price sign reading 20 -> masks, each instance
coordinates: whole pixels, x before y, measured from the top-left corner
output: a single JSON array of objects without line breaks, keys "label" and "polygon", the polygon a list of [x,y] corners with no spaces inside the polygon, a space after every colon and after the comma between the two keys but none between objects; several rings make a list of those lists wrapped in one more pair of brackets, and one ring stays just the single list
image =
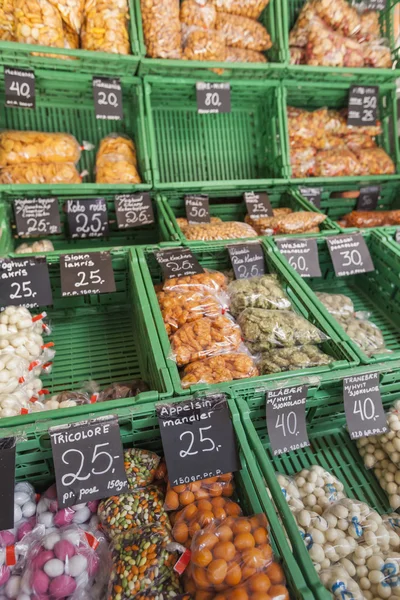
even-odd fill
[{"label": "price sign reading 20", "polygon": [[229,408],[224,394],[216,394],[173,404],[157,405],[157,413],[170,482],[172,486],[181,485],[239,470],[240,466],[235,436],[232,424]]},{"label": "price sign reading 20", "polygon": [[127,490],[128,484],[125,473],[123,452],[117,417],[112,416],[90,421],[86,421],[50,429],[50,434],[55,467],[58,499],[60,507],[65,507],[84,502],[122,493]]}]

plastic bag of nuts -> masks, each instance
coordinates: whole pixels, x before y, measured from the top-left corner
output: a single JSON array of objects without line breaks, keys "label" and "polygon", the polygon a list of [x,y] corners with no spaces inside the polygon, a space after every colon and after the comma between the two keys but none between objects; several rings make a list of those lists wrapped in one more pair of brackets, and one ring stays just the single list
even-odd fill
[{"label": "plastic bag of nuts", "polygon": [[214,29],[216,21],[216,9],[213,3],[209,0],[183,0],[180,7],[180,19],[182,23],[188,26],[193,26],[205,29]]},{"label": "plastic bag of nuts", "polygon": [[300,12],[297,20],[289,35],[289,45],[294,46],[298,48],[305,48],[308,42],[309,27],[311,22],[316,18],[316,12],[313,7],[311,2],[307,1],[304,4]]},{"label": "plastic bag of nuts", "polygon": [[215,61],[224,62],[226,58],[226,48],[224,36],[221,32],[214,30],[207,30],[200,28],[190,27],[185,29],[184,34],[184,49],[183,58],[190,60]]},{"label": "plastic bag of nuts", "polygon": [[206,271],[203,273],[177,278],[170,278],[163,283],[163,290],[165,291],[169,290],[180,291],[186,291],[193,290],[213,292],[221,292],[227,289],[227,278],[223,273],[216,271]]},{"label": "plastic bag of nuts", "polygon": [[395,166],[389,155],[381,148],[361,148],[356,151],[356,155],[359,162],[361,175],[389,175],[395,173]]},{"label": "plastic bag of nuts", "polygon": [[47,0],[14,0],[15,34],[15,41],[23,43],[49,46],[61,48],[64,47],[64,36],[61,17],[59,11]]},{"label": "plastic bag of nuts", "polygon": [[62,19],[65,24],[73,31],[77,34],[80,33],[83,21],[83,12],[84,8],[85,0],[48,0],[60,13]]},{"label": "plastic bag of nuts", "polygon": [[[79,34],[78,34],[63,22],[64,44],[64,48],[69,49],[78,49],[79,47]],[[73,58],[71,57],[64,57],[67,58]]]},{"label": "plastic bag of nuts", "polygon": [[227,221],[214,224],[209,223],[189,225],[185,228],[184,234],[187,239],[192,240],[199,240],[206,241],[232,239],[251,238],[257,237],[257,233],[251,226],[246,223],[231,221],[233,222]]},{"label": "plastic bag of nuts", "polygon": [[165,510],[170,511],[179,510],[184,507],[191,504],[197,500],[219,497],[232,497],[234,490],[233,473],[227,473],[219,476],[208,478],[191,483],[173,486],[168,483],[164,506]]},{"label": "plastic bag of nuts", "polygon": [[272,47],[272,43],[270,37],[264,26],[260,23],[252,19],[221,12],[217,12],[216,29],[223,34],[227,46],[235,47],[257,51],[265,51]]},{"label": "plastic bag of nuts", "polygon": [[81,177],[74,164],[68,163],[23,163],[16,165],[10,165],[0,170],[0,184],[78,184],[82,183]]},{"label": "plastic bag of nuts", "polygon": [[315,176],[320,177],[356,176],[361,174],[361,166],[355,154],[349,150],[329,150],[327,151],[322,151],[317,153],[316,158]]},{"label": "plastic bag of nuts", "polygon": [[193,362],[186,366],[183,371],[181,382],[183,388],[189,387],[198,383],[215,384],[240,379],[258,376],[259,372],[251,356],[243,352],[230,353],[223,354],[213,357]]},{"label": "plastic bag of nuts", "polygon": [[267,6],[270,0],[246,0],[244,3],[243,0],[215,0],[215,4],[217,11],[228,13],[235,15],[246,17],[257,20],[266,6]]},{"label": "plastic bag of nuts", "polygon": [[315,175],[316,156],[317,150],[313,147],[299,147],[293,146],[290,150],[290,159],[292,175],[293,178],[303,178],[313,176]]},{"label": "plastic bag of nuts", "polygon": [[325,21],[325,23],[333,29],[338,31],[345,36],[354,36],[361,30],[361,22],[360,17],[356,9],[345,0],[315,0],[313,3],[313,7],[319,17]]},{"label": "plastic bag of nuts", "polygon": [[115,154],[125,158],[128,161],[137,166],[137,162],[136,149],[133,141],[127,136],[115,133],[111,133],[101,140],[96,157],[97,161],[105,155]]},{"label": "plastic bag of nuts", "polygon": [[157,454],[146,449],[132,448],[124,451],[124,465],[127,478],[130,489],[134,489],[140,487],[144,487],[153,483],[155,475],[161,459]]},{"label": "plastic bag of nuts", "polygon": [[230,283],[228,287],[228,293],[230,297],[230,311],[234,317],[238,317],[240,313],[248,307],[252,307],[276,310],[291,310],[291,303],[287,295],[275,274],[269,274],[256,277],[236,280]]},{"label": "plastic bag of nuts", "polygon": [[263,352],[258,366],[261,374],[277,373],[281,372],[327,365],[334,361],[334,358],[321,351],[317,346],[311,345],[305,345],[303,346],[297,346],[293,348],[285,348],[275,349],[269,352]]},{"label": "plastic bag of nuts", "polygon": [[289,50],[290,52],[290,65],[306,64],[306,56],[305,49],[300,47],[290,46]]},{"label": "plastic bag of nuts", "polygon": [[324,292],[315,292],[317,297],[322,303],[331,315],[335,317],[340,317],[344,319],[353,317],[355,311],[353,303],[351,299],[343,294],[332,294]]},{"label": "plastic bag of nuts", "polygon": [[114,0],[112,6],[105,0],[86,0],[84,11],[84,18],[81,33],[81,40],[82,48],[88,50],[127,55],[130,54],[130,46],[128,28],[128,23],[129,13],[127,0]]},{"label": "plastic bag of nuts", "polygon": [[141,12],[142,16],[143,30],[147,56],[154,58],[164,58],[177,59],[182,58],[182,44],[179,0],[141,0]]},{"label": "plastic bag of nuts", "polygon": [[141,183],[141,179],[137,169],[137,159],[135,145],[128,137],[117,134],[111,134],[101,140],[96,159],[96,183],[104,183],[121,184],[125,183],[136,184]]},{"label": "plastic bag of nuts", "polygon": [[0,40],[9,41],[15,41],[14,32],[14,0],[3,0],[0,7]]},{"label": "plastic bag of nuts", "polygon": [[389,47],[385,41],[381,40],[374,40],[374,41],[362,43],[361,46],[366,67],[367,66],[378,68],[392,68],[392,63],[391,52]]},{"label": "plastic bag of nuts", "polygon": [[23,163],[78,163],[81,154],[79,144],[73,136],[65,133],[50,133],[31,131],[20,131],[8,130],[0,133],[0,168],[10,165],[17,165]]},{"label": "plastic bag of nuts", "polygon": [[171,335],[186,323],[207,317],[214,318],[224,313],[224,299],[219,300],[218,295],[198,290],[190,290],[188,291],[176,290],[171,291],[161,291],[157,293],[157,297],[166,329],[169,336]]},{"label": "plastic bag of nuts", "polygon": [[254,63],[263,62],[263,63],[267,62],[267,58],[261,53],[253,50],[237,48],[226,46],[226,62],[236,63],[237,62]]},{"label": "plastic bag of nuts", "polygon": [[241,342],[241,336],[240,329],[232,320],[225,316],[219,316],[213,319],[206,317],[184,325],[171,335],[171,351],[170,358],[176,361],[178,366],[183,366],[196,360],[217,355],[223,353],[235,351],[239,346]]}]

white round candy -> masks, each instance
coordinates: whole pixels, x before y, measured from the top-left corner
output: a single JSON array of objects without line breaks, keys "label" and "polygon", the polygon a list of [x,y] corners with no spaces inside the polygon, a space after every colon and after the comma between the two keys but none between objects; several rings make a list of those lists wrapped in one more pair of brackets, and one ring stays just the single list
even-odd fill
[{"label": "white round candy", "polygon": [[19,504],[17,505],[21,506],[30,501],[30,496],[28,493],[21,491],[16,491],[14,494],[14,503]]},{"label": "white round candy", "polygon": [[43,543],[44,547],[48,550],[52,550],[54,547],[56,543],[60,541],[61,537],[57,532],[53,532],[46,535],[43,541]]},{"label": "white round candy", "polygon": [[15,503],[14,508],[14,523],[18,523],[22,518],[22,513],[21,508],[17,505]]},{"label": "white round candy", "polygon": [[51,512],[45,512],[38,515],[38,523],[43,525],[47,528],[52,527],[54,522],[53,515]]},{"label": "white round candy", "polygon": [[34,502],[30,501],[26,503],[25,503],[23,507],[22,508],[22,514],[24,518],[28,518],[36,514],[36,505]]},{"label": "white round candy", "polygon": [[87,567],[87,558],[79,554],[74,556],[67,562],[65,572],[73,577],[77,577],[83,573]]},{"label": "white round candy", "polygon": [[79,524],[84,523],[90,519],[91,513],[90,509],[86,506],[84,506],[84,507],[76,511],[76,512],[73,518],[73,522]]},{"label": "white round candy", "polygon": [[21,583],[21,579],[19,576],[15,575],[11,576],[7,583],[5,587],[5,592],[8,598],[12,599],[16,598],[19,592]]},{"label": "white round candy", "polygon": [[56,558],[54,558],[46,562],[43,568],[44,571],[48,576],[53,578],[62,575],[64,571],[64,562]]}]

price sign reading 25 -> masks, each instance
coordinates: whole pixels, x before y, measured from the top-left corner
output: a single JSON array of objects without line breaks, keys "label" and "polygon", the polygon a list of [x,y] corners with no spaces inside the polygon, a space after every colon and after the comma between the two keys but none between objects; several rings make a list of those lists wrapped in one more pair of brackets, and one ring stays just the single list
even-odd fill
[{"label": "price sign reading 25", "polygon": [[212,395],[174,404],[163,404],[156,407],[164,451],[168,470],[169,480],[172,486],[185,484],[235,471],[240,469],[237,447],[228,404],[224,393]]},{"label": "price sign reading 25", "polygon": [[113,416],[89,421],[49,429],[50,433],[56,477],[58,500],[60,507],[65,507],[84,502],[122,493],[127,490],[128,486],[124,466],[123,452],[117,417]]}]

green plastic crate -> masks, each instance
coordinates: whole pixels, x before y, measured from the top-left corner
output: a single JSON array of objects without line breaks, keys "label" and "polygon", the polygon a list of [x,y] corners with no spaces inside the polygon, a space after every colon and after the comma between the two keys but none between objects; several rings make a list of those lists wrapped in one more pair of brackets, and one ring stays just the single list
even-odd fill
[{"label": "green plastic crate", "polygon": [[[338,336],[316,309],[310,310],[310,301],[305,294],[297,294],[292,287],[283,269],[280,268],[280,261],[275,258],[274,253],[265,253],[268,270],[272,273],[277,273],[296,311],[325,332],[331,338],[322,345],[322,349],[336,359],[331,365],[309,369],[266,375],[243,380],[245,387],[259,387],[270,382],[285,380],[298,376],[322,376],[327,373],[358,364],[355,354],[350,351],[346,343],[339,342]],[[170,353],[170,345],[153,285],[162,282],[161,271],[153,253],[161,248],[157,246],[142,248],[136,247],[138,260],[141,268],[143,279],[152,313],[157,329],[162,348],[170,373],[176,395],[181,395],[189,392],[182,388],[178,369],[175,362],[168,357]],[[203,246],[187,244],[203,267],[214,270],[227,271],[231,269],[231,265],[227,248],[217,244],[203,243]],[[235,389],[239,382],[235,381],[216,385],[198,384],[190,387],[191,393],[206,389]]]},{"label": "green plastic crate", "polygon": [[[255,455],[265,481],[270,491],[288,536],[296,562],[300,567],[305,578],[318,600],[328,600],[333,598],[320,581],[301,537],[294,519],[280,488],[275,473],[291,475],[313,464],[321,465],[344,483],[346,495],[368,503],[381,514],[392,511],[386,494],[381,488],[372,471],[365,468],[355,442],[351,440],[345,427],[341,377],[365,373],[370,368],[366,367],[335,374],[335,380],[323,382],[320,387],[311,385],[308,392],[307,403],[308,436],[312,446],[274,457],[270,447],[266,423],[266,409],[265,390],[249,390],[248,396],[237,400],[248,442]],[[390,382],[385,386],[386,374],[382,367],[380,387],[384,405],[387,409],[398,397],[399,381],[397,362],[395,375],[396,381],[395,392]],[[314,420],[315,405],[326,406],[325,416],[321,413],[318,418]]]},{"label": "green plastic crate", "polygon": [[[321,195],[321,204],[320,209],[313,209],[324,214],[325,214],[342,233],[347,233],[351,231],[358,231],[358,228],[345,228],[340,226],[337,222],[352,211],[356,210],[357,204],[357,198],[346,198],[334,197],[335,194],[340,194],[344,192],[350,192],[357,191],[369,183],[367,182],[361,185],[357,182],[343,183],[339,182],[324,186]],[[382,182],[381,189],[380,198],[377,205],[376,210],[392,210],[400,208],[400,182],[397,177],[396,179]],[[373,228],[376,231],[386,232],[389,236],[395,232],[396,228],[390,226]],[[310,202],[304,199],[299,190],[299,186],[294,185],[292,186],[293,194],[297,197],[301,197],[308,205]],[[375,180],[371,185],[380,185]]]},{"label": "green plastic crate", "polygon": [[107,411],[141,402],[153,402],[172,395],[172,386],[159,343],[158,337],[146,298],[145,292],[136,260],[132,260],[130,251],[118,250],[111,252],[116,288],[116,293],[70,297],[61,297],[60,265],[58,256],[48,255],[47,259],[53,295],[53,307],[43,307],[47,314],[47,319],[53,330],[48,339],[54,342],[56,353],[51,374],[41,376],[44,387],[51,394],[80,388],[85,381],[93,380],[99,384],[101,389],[113,382],[125,382],[134,379],[141,379],[147,382],[151,391],[141,393],[135,400],[129,399],[114,400],[107,404],[87,405],[0,419],[0,429],[16,428],[42,420],[69,419],[73,417],[84,418],[89,412]]},{"label": "green plastic crate", "polygon": [[[289,264],[285,258],[278,250],[274,242],[266,239],[264,243],[270,247],[270,251],[276,254],[289,275],[291,283],[299,292],[307,295],[315,307],[325,316],[342,340],[346,341],[358,357],[361,364],[368,364],[389,363],[400,358],[400,332],[399,285],[398,272],[400,261],[400,256],[383,237],[372,231],[363,231],[362,234],[368,246],[375,268],[374,272],[336,278],[326,240],[322,238],[317,239],[318,251],[322,277],[302,279]],[[381,330],[387,347],[392,353],[379,354],[369,357],[352,341],[339,324],[329,313],[313,292],[322,292],[343,294],[351,298],[356,311],[368,313],[370,319]]]},{"label": "green plastic crate", "polygon": [[[128,24],[128,30],[130,39],[131,55],[124,55],[84,50],[72,50],[61,48],[50,48],[46,46],[42,46],[12,42],[0,41],[0,64],[13,67],[40,69],[55,71],[72,72],[76,74],[85,72],[91,75],[100,76],[114,75],[121,76],[132,76],[136,74],[140,60],[139,43],[133,4],[134,0],[128,0],[130,18]],[[35,56],[36,53],[42,53],[49,55],[58,55],[72,57],[68,60],[47,56]]]},{"label": "green plastic crate", "polygon": [[[236,486],[235,498],[240,504],[245,515],[250,515],[264,512],[268,518],[275,557],[282,562],[291,598],[298,600],[314,600],[314,596],[309,589],[299,568],[292,556],[284,531],[262,481],[261,472],[249,447],[236,405],[233,399],[228,398],[228,403],[231,411],[232,421],[240,452],[241,470],[235,473],[234,477]],[[51,446],[48,430],[51,426],[78,421],[80,418],[76,417],[60,419],[57,423],[40,421],[33,427],[26,427],[22,432],[26,438],[17,444],[16,477],[18,481],[28,480],[39,489],[44,489],[55,480]],[[126,406],[122,408],[105,410],[87,415],[88,418],[95,418],[108,414],[118,415],[122,443],[125,448],[135,447],[148,449],[162,454],[163,452],[157,417],[154,404]]]},{"label": "green plastic crate", "polygon": [[196,92],[196,83],[194,79],[176,78],[146,77],[144,82],[146,107],[150,138],[150,147],[154,188],[174,190],[199,188],[209,185],[214,187],[268,185],[271,179],[284,178],[284,152],[281,134],[283,123],[281,105],[281,89],[277,82],[247,81],[231,81],[231,113],[201,115],[197,113]]},{"label": "green plastic crate", "polygon": [[[304,81],[297,83],[293,81],[285,81],[283,85],[284,106],[283,115],[284,126],[282,137],[285,139],[287,176],[291,177],[290,155],[290,148],[286,107],[291,106],[312,110],[325,107],[336,109],[347,108],[349,89],[352,81],[341,81],[329,83],[320,83]],[[392,134],[397,130],[397,108],[396,87],[393,83],[380,86],[378,109],[378,115],[382,125],[383,132],[377,139],[378,145],[388,153],[394,162],[397,174],[400,167],[400,157],[398,136]],[[377,176],[320,177],[298,178],[292,178],[290,182],[294,184],[315,185],[337,183],[349,183],[353,182],[362,185],[372,184],[395,179],[397,175],[381,175]]]},{"label": "green plastic crate", "polygon": [[[247,190],[240,190],[236,189],[230,190],[213,191],[203,190],[202,193],[207,194],[210,200],[210,216],[218,217],[225,221],[243,221],[247,213],[246,205],[243,199],[243,193]],[[177,218],[186,216],[185,208],[184,193],[171,192],[157,195],[160,217],[171,240],[176,240],[183,244],[188,243],[192,245],[202,244],[202,242],[190,241],[186,239],[177,222]],[[284,207],[290,208],[294,211],[315,211],[314,207],[299,196],[294,194],[285,187],[270,187],[257,189],[253,188],[251,191],[259,192],[263,191],[267,192],[273,208]],[[322,233],[337,233],[338,228],[328,219],[319,226]],[[307,234],[307,237],[313,237],[320,234]],[[200,192],[193,191],[186,194],[195,194]],[[225,239],[222,243],[227,243]]]},{"label": "green plastic crate", "polygon": [[[55,252],[75,251],[85,249],[95,250],[146,244],[161,243],[172,238],[163,236],[165,231],[160,226],[161,217],[158,203],[153,200],[153,208],[155,223],[130,229],[118,229],[114,204],[115,194],[94,195],[106,199],[110,232],[108,237],[77,239],[70,239],[68,231],[68,218],[64,209],[67,199],[62,197],[57,195],[62,232],[60,234],[26,238],[18,237],[15,222],[13,206],[13,200],[19,195],[4,194],[0,193],[0,255],[12,254],[19,245],[26,242],[30,244],[43,238],[51,240]],[[92,196],[75,194],[75,196],[69,195],[68,199],[84,199]],[[23,197],[36,197],[31,192]]]},{"label": "green plastic crate", "polygon": [[399,71],[397,64],[399,57],[399,50],[398,41],[395,37],[395,8],[399,1],[388,1],[385,10],[380,12],[381,37],[388,41],[391,51],[394,68],[392,69],[334,67],[328,67],[301,65],[290,65],[289,35],[306,0],[282,0],[281,10],[283,17],[283,31],[286,54],[285,60],[289,66],[286,70],[286,76],[301,81],[323,81],[329,84],[352,79],[355,83],[367,85],[389,83],[399,76]]},{"label": "green plastic crate", "polygon": [[[88,183],[63,185],[27,185],[17,184],[0,186],[2,191],[21,193],[30,192],[39,194],[100,193],[106,191],[120,193],[151,189],[150,161],[147,146],[147,132],[145,118],[142,83],[139,78],[121,77],[124,117],[123,121],[99,120],[95,118],[92,83],[91,76],[74,73],[58,73],[36,70],[35,75],[36,97],[36,106],[34,110],[4,106],[4,77],[0,81],[0,103],[3,107],[0,116],[0,129],[33,130],[48,132],[63,132],[73,134],[81,145],[86,140],[95,146],[94,150],[83,151],[77,168],[81,172],[86,170],[90,173],[82,180]],[[97,147],[102,138],[113,132],[125,134],[134,140],[137,150],[139,170],[143,183],[139,185],[126,185],[103,184],[96,186],[88,182],[95,182],[94,171]]]},{"label": "green plastic crate", "polygon": [[201,61],[155,58],[146,58],[146,48],[143,31],[143,25],[141,11],[141,0],[134,0],[134,5],[139,42],[142,56],[139,67],[139,75],[159,75],[177,77],[186,76],[197,78],[201,82],[205,76],[207,81],[241,79],[276,79],[282,77],[284,70],[283,64],[286,54],[283,39],[281,5],[280,0],[271,0],[262,13],[259,20],[266,28],[273,44],[270,50],[264,53],[267,58],[268,63],[231,63],[215,61]]}]

